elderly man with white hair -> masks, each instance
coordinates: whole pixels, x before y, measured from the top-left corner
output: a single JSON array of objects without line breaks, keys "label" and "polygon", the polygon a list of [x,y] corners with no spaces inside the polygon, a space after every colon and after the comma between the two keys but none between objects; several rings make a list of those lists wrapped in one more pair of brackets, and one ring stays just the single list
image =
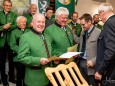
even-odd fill
[{"label": "elderly man with white hair", "polygon": [[103,29],[98,39],[97,48],[97,56],[95,68],[96,73],[95,74],[95,79],[100,80],[102,82],[101,85],[102,86],[115,86],[115,14],[114,14],[112,6],[108,3],[103,3],[98,7],[98,11],[100,18],[104,24]]},{"label": "elderly man with white hair", "polygon": [[[45,33],[47,33],[52,39],[52,49],[53,47],[52,51],[52,55],[55,56],[59,56],[64,53],[66,53],[68,48],[74,45],[74,41],[72,32],[70,28],[67,24],[67,23],[69,12],[67,9],[68,8],[60,7],[56,10],[55,16],[55,20],[56,20],[54,24],[51,25],[45,29]],[[59,63],[60,62],[56,62],[55,64]]]},{"label": "elderly man with white hair", "polygon": [[26,24],[27,19],[23,16],[19,16],[19,18],[18,16],[16,20],[17,26],[17,28],[11,32],[10,43],[10,48],[11,48],[13,52],[13,57],[14,55],[13,60],[15,64],[16,68],[17,75],[16,73],[16,78],[17,82],[16,80],[16,86],[25,86],[23,85],[24,83],[23,84],[24,79],[25,69],[24,65],[22,65],[19,61],[17,56],[18,56],[19,42],[20,36],[29,31],[30,30],[26,29],[25,30]]}]

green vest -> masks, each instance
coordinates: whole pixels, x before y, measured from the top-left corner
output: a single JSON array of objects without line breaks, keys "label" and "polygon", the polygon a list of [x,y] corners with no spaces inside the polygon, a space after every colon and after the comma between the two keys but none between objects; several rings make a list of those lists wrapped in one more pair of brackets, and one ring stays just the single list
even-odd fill
[{"label": "green vest", "polygon": [[[45,58],[47,58],[46,48],[45,47],[42,37],[37,34],[33,33],[35,32],[29,31],[31,32],[25,33],[25,34],[21,36],[20,40],[19,47],[18,57],[20,62],[26,65],[25,78],[25,84],[28,86],[47,86],[47,85],[49,82],[48,78],[46,77],[44,69],[45,69],[46,65],[44,66],[40,64],[40,59],[44,57]],[[51,40],[48,35],[44,34],[45,36],[46,42],[48,49],[50,56],[51,54]],[[42,68],[40,69],[31,69],[31,66],[37,66]]]},{"label": "green vest", "polygon": [[[52,39],[52,45],[51,43],[52,47],[52,56],[58,56],[62,55],[62,54],[67,52],[68,47],[73,46],[74,42],[73,39],[73,35],[69,27],[67,25],[66,28],[67,34],[66,33],[64,30],[65,29],[63,29],[58,26],[54,24],[51,25],[45,29],[45,33],[51,37]],[[68,37],[67,35],[68,34]]]}]

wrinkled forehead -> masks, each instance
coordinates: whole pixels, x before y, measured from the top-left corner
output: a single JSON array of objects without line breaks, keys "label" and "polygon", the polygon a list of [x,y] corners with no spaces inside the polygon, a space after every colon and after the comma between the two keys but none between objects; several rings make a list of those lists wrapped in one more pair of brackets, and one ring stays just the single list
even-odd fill
[{"label": "wrinkled forehead", "polygon": [[66,18],[69,16],[67,15],[69,14],[60,14],[62,15],[58,15],[58,17],[63,18],[67,17]]},{"label": "wrinkled forehead", "polygon": [[36,5],[32,5],[31,4],[30,9],[37,8],[37,6]]},{"label": "wrinkled forehead", "polygon": [[43,16],[37,16],[33,18],[33,22],[44,21],[45,23],[45,17]]}]

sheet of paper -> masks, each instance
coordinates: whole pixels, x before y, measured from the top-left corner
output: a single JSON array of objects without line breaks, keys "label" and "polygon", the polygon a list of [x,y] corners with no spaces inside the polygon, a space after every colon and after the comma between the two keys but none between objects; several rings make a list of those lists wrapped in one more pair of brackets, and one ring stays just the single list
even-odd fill
[{"label": "sheet of paper", "polygon": [[77,55],[81,54],[83,52],[69,52],[65,53],[58,57],[63,58],[70,58]]},{"label": "sheet of paper", "polygon": [[48,58],[50,60],[66,60],[73,57],[74,56],[81,54],[83,52],[69,52],[65,53],[58,57],[54,57],[56,56]]}]

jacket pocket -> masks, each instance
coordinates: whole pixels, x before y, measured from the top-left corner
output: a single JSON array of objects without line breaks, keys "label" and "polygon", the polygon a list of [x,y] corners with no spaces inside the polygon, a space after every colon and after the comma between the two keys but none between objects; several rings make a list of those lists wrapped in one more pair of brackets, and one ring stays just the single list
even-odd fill
[{"label": "jacket pocket", "polygon": [[93,40],[91,41],[89,42],[91,43],[95,42],[97,41]]}]

